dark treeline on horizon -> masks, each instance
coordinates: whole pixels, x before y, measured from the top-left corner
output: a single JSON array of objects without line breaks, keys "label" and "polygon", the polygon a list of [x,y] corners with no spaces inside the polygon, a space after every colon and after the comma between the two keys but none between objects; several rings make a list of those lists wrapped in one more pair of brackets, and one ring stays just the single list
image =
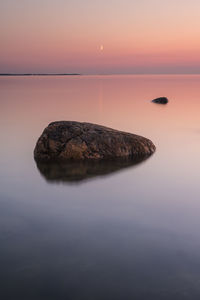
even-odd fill
[{"label": "dark treeline on horizon", "polygon": [[56,74],[48,73],[0,73],[0,76],[59,76],[57,75],[62,76],[73,76],[71,75],[75,76],[80,75],[82,74],[76,73],[54,73]]}]

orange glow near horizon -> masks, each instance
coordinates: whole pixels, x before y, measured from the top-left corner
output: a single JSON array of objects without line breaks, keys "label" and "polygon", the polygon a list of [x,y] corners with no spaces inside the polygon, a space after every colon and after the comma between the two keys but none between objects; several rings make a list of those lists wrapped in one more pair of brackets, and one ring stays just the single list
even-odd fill
[{"label": "orange glow near horizon", "polygon": [[139,4],[134,1],[120,0],[107,2],[103,0],[101,2],[85,0],[83,4],[80,0],[66,2],[62,0],[55,2],[45,0],[41,3],[37,1],[7,1],[3,0],[0,5],[1,29],[0,72],[78,72],[87,74],[110,73],[143,73],[148,72],[157,73],[200,73],[200,22],[198,12],[200,8],[200,2],[195,0],[176,0],[165,3],[157,0],[141,0]]}]

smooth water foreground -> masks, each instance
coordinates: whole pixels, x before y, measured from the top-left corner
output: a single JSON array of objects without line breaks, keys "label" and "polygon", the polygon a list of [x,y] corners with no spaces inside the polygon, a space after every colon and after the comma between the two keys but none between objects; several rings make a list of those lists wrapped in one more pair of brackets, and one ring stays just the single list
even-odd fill
[{"label": "smooth water foreground", "polygon": [[[0,134],[1,138],[0,155],[0,269],[1,295],[2,299],[55,300],[65,299],[69,300],[174,299],[200,299],[200,196],[199,173],[200,133],[200,76],[90,76],[66,77],[0,77]],[[148,137],[156,144],[157,150],[153,156],[143,162],[133,166],[97,166],[92,172],[92,176],[83,176],[77,180],[65,175],[65,168],[38,169],[33,158],[33,150],[38,137],[48,123],[57,120],[74,120],[91,122],[134,133]],[[152,104],[149,100],[160,96],[167,96],[170,101],[167,105]]]}]

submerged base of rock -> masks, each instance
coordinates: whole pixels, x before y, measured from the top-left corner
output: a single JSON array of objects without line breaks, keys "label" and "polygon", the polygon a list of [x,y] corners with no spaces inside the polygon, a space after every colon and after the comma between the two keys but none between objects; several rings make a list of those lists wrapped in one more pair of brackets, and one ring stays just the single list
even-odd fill
[{"label": "submerged base of rock", "polygon": [[132,159],[125,158],[121,159],[109,160],[92,160],[60,162],[36,162],[38,170],[45,179],[50,183],[55,183],[59,182],[66,183],[77,183],[97,177],[103,176],[107,176],[125,169],[131,167],[133,167],[146,160],[143,156],[142,158]]},{"label": "submerged base of rock", "polygon": [[155,146],[150,140],[144,137],[133,134],[120,131],[99,125],[88,123],[84,123],[72,121],[58,121],[49,124],[45,129],[37,142],[34,152],[34,157],[36,161],[44,162],[53,161],[67,161],[71,160],[75,161],[88,160],[110,160],[121,158],[128,158],[135,159],[143,157],[145,158],[155,152]]}]

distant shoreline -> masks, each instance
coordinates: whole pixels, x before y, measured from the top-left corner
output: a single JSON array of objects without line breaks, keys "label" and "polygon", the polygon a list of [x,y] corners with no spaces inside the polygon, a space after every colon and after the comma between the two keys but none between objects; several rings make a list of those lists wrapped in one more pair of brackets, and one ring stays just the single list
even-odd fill
[{"label": "distant shoreline", "polygon": [[15,73],[17,74],[13,73],[0,73],[0,76],[79,76],[82,74],[76,73],[57,73],[53,74],[49,73],[51,74],[47,73],[27,73],[21,74]]},{"label": "distant shoreline", "polygon": [[21,77],[24,76],[150,76],[148,75],[155,76],[186,76],[190,75],[195,76],[200,76],[200,73],[112,73],[104,74],[106,73],[98,74],[90,74],[72,73],[23,73],[25,74],[19,73],[0,73],[0,77],[7,76],[17,76]]}]

